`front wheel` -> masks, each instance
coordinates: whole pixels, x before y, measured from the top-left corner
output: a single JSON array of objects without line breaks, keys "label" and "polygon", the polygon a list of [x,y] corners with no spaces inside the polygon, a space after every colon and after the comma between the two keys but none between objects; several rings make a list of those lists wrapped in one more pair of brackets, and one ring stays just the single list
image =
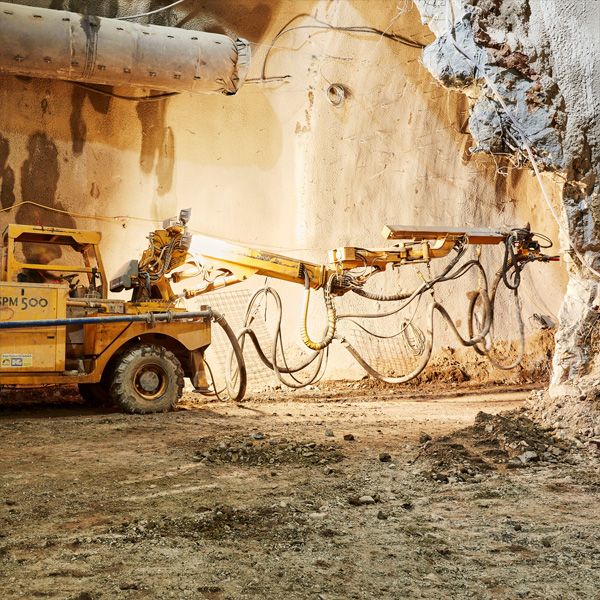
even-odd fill
[{"label": "front wheel", "polygon": [[110,387],[110,392],[113,399],[125,412],[143,414],[167,411],[175,407],[183,392],[184,380],[184,374],[180,362],[172,352],[161,346],[149,344],[144,344],[130,348],[120,356],[115,367]]}]

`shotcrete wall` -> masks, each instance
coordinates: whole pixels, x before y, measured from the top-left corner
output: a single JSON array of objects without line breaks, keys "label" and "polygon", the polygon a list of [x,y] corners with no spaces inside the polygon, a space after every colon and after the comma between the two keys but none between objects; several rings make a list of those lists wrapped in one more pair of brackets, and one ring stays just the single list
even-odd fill
[{"label": "shotcrete wall", "polygon": [[[146,22],[221,33],[252,41],[253,59],[247,81],[235,97],[183,95],[159,102],[128,101],[96,93],[65,82],[0,75],[0,205],[0,226],[13,221],[101,230],[108,273],[145,250],[147,232],[183,207],[193,207],[191,228],[201,233],[320,262],[326,261],[328,249],[341,245],[382,246],[382,225],[512,226],[527,223],[557,241],[557,229],[544,204],[536,179],[526,170],[516,168],[501,155],[473,154],[468,122],[471,102],[463,91],[445,89],[423,65],[422,48],[437,39],[412,3],[381,0],[188,0],[174,8],[147,18]],[[523,312],[528,333],[532,331],[531,313],[557,314],[568,281],[563,265],[534,265],[524,276]],[[114,17],[159,8],[164,2],[72,1],[29,1],[20,3]],[[296,286],[271,282],[282,292],[286,309],[284,337],[296,342],[302,293]],[[468,291],[476,287],[475,275],[439,297],[455,317],[464,320]],[[337,346],[330,359],[329,376],[361,376],[361,369]],[[382,286],[408,288],[415,276],[412,270],[389,275]],[[557,208],[561,207],[563,186],[555,177],[545,176],[549,195]],[[311,314],[311,330],[319,333],[325,312],[317,307]],[[338,27],[367,26],[374,31],[358,32],[327,29],[323,22]],[[449,333],[441,328],[437,345],[456,345]],[[400,34],[408,43],[390,40],[375,31]],[[497,267],[501,256],[497,248],[487,265]],[[327,94],[331,83],[340,85],[344,94]],[[135,95],[129,89],[115,88],[112,93]],[[262,280],[248,282],[251,290],[264,284]]]}]

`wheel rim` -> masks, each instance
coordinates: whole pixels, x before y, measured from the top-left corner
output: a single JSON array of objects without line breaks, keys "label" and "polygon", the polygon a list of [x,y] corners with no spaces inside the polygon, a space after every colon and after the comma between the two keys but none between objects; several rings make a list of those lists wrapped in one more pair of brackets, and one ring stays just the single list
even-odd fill
[{"label": "wheel rim", "polygon": [[168,379],[165,370],[158,365],[154,364],[148,364],[140,367],[136,372],[134,376],[134,387],[137,393],[143,398],[147,400],[155,400],[161,396],[165,391]]}]

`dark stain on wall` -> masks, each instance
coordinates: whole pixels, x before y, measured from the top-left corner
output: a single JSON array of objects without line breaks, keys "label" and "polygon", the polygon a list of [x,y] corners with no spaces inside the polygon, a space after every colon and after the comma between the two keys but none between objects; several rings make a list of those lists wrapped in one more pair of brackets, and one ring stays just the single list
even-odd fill
[{"label": "dark stain on wall", "polygon": [[173,175],[175,163],[175,141],[172,129],[167,126],[165,133],[162,146],[158,151],[158,157],[156,169],[157,179],[157,191],[159,195],[163,195],[171,189],[173,181]]},{"label": "dark stain on wall", "polygon": [[72,142],[72,152],[77,155],[81,153],[85,144],[87,133],[87,126],[83,114],[83,110],[86,97],[88,98],[95,111],[100,114],[105,115],[109,112],[111,103],[111,98],[73,85],[71,100],[72,108],[70,118],[70,126]]},{"label": "dark stain on wall", "polygon": [[[37,132],[30,137],[27,147],[28,155],[21,168],[21,189],[22,201],[29,201],[60,210],[65,208],[56,200],[56,195],[59,177],[58,151],[54,143],[42,132]],[[15,222],[25,224],[64,227],[75,227],[75,220],[69,215],[45,210],[39,206],[23,205],[17,211]]]},{"label": "dark stain on wall", "polygon": [[15,175],[13,170],[8,164],[8,158],[10,151],[9,141],[0,134],[0,178],[1,182],[0,189],[0,204],[2,208],[9,208],[14,204],[15,200],[14,188],[15,180]]},{"label": "dark stain on wall", "polygon": [[171,190],[175,160],[175,145],[174,136],[171,128],[166,126],[167,100],[149,103],[138,103],[136,110],[142,129],[142,140],[140,156],[140,167],[144,173],[149,174],[156,168],[158,182],[157,193],[162,196]]},{"label": "dark stain on wall", "polygon": [[[97,113],[105,115],[109,112],[111,105],[112,98],[103,94],[94,92],[90,90],[85,92],[92,106]],[[112,86],[97,86],[103,88],[112,89]]]},{"label": "dark stain on wall", "polygon": [[243,37],[252,41],[257,41],[263,38],[272,18],[273,6],[276,2],[262,2],[255,0],[238,0],[238,2],[225,4],[222,0],[206,0],[200,4],[192,5],[186,16],[178,22],[176,26],[197,29],[203,31],[228,35],[232,37]]},{"label": "dark stain on wall", "polygon": [[82,112],[87,92],[80,88],[74,86],[72,91],[71,100],[72,108],[70,118],[70,125],[72,141],[72,150],[75,155],[81,154],[85,143],[87,132],[87,127]]}]

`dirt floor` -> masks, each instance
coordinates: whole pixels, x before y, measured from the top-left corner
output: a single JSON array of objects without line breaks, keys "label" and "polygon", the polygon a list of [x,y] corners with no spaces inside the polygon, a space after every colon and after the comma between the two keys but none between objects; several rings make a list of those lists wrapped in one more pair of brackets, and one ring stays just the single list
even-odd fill
[{"label": "dirt floor", "polygon": [[521,407],[536,385],[487,388],[446,386],[379,389],[360,383],[341,384],[300,392],[255,394],[242,404],[209,401],[194,394],[186,395],[179,411],[138,417],[84,406],[74,390],[3,391],[0,406],[1,451],[0,552],[1,598],[52,598],[72,600],[164,598],[212,600],[263,599],[339,600],[368,598],[491,599],[600,599],[600,454],[591,438],[569,441],[529,422]]}]

